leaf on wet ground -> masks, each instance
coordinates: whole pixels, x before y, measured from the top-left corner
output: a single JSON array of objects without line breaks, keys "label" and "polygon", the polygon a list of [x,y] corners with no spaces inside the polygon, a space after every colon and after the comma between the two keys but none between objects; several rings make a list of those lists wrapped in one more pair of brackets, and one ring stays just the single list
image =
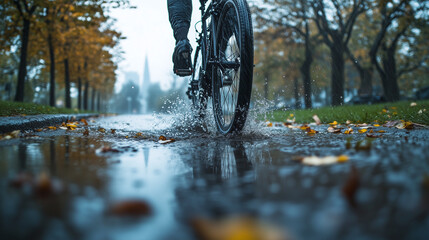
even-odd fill
[{"label": "leaf on wet ground", "polygon": [[52,130],[56,130],[58,128],[54,126],[48,126],[48,129]]},{"label": "leaf on wet ground", "polygon": [[341,133],[343,128],[339,128],[331,126],[329,127],[328,127],[327,131],[331,133]]},{"label": "leaf on wet ground", "polygon": [[0,139],[9,140],[7,139],[19,138],[21,133],[21,131],[20,130],[16,130],[5,134],[0,135]]},{"label": "leaf on wet ground", "polygon": [[273,123],[269,122],[271,121],[266,121],[265,123],[267,127],[273,127]]},{"label": "leaf on wet ground", "polygon": [[352,166],[348,177],[345,183],[342,188],[342,193],[345,198],[347,201],[352,207],[356,207],[356,192],[358,191],[360,183],[359,175],[357,170],[355,166]]},{"label": "leaf on wet ground", "polygon": [[98,127],[98,131],[102,133],[105,133],[107,131],[105,129],[100,127],[99,129]]},{"label": "leaf on wet ground", "polygon": [[86,119],[81,119],[80,121],[86,126],[88,126],[88,123]]},{"label": "leaf on wet ground", "polygon": [[171,143],[176,141],[175,140],[175,139],[172,138],[168,139],[164,136],[162,134],[159,138],[158,143],[165,144]]},{"label": "leaf on wet ground", "polygon": [[348,128],[348,129],[344,131],[344,134],[352,134],[353,133],[353,129],[352,128]]},{"label": "leaf on wet ground", "polygon": [[363,128],[365,129],[359,129],[358,131],[359,133],[363,133],[367,132],[367,129]]},{"label": "leaf on wet ground", "polygon": [[111,129],[111,134],[115,134],[116,133],[116,129]]},{"label": "leaf on wet ground", "polygon": [[192,220],[192,226],[198,238],[205,240],[222,240],[226,239],[235,240],[280,240],[291,239],[284,230],[272,225],[253,218],[239,216],[237,217],[232,217],[216,220],[201,218],[196,218]]},{"label": "leaf on wet ground", "polygon": [[151,214],[152,210],[150,206],[146,201],[138,199],[132,199],[128,200],[125,200],[115,203],[110,206],[109,213],[110,213],[117,216],[135,216],[133,217],[142,216],[147,216]]},{"label": "leaf on wet ground", "polygon": [[341,155],[339,156],[327,156],[321,157],[317,156],[313,156],[301,157],[294,160],[296,160],[300,161],[302,164],[307,165],[315,166],[326,165],[331,165],[331,164],[347,162],[349,158],[349,157],[345,155]]},{"label": "leaf on wet ground", "polygon": [[322,123],[320,119],[317,115],[313,115],[312,117],[315,122],[317,125],[321,125]]}]

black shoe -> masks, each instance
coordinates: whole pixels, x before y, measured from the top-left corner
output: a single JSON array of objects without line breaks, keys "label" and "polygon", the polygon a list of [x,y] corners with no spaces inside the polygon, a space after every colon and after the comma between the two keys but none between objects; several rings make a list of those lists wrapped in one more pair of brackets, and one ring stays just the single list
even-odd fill
[{"label": "black shoe", "polygon": [[176,45],[173,55],[173,61],[174,65],[173,69],[174,73],[181,77],[188,76],[192,74],[192,63],[191,58],[192,48],[190,44],[188,39],[184,39],[177,42]]}]

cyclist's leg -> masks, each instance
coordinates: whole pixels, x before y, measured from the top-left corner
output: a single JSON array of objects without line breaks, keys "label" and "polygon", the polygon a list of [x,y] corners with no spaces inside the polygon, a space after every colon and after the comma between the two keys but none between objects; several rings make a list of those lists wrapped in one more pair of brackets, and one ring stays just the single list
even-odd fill
[{"label": "cyclist's leg", "polygon": [[189,31],[191,19],[192,11],[192,0],[168,0],[168,5],[169,19],[176,41],[181,41],[179,40],[187,39],[187,35]]},{"label": "cyclist's leg", "polygon": [[173,61],[174,65],[173,69],[174,73],[180,76],[187,76],[191,75],[192,71],[191,54],[192,48],[187,37],[189,30],[191,18],[192,10],[192,0],[168,0],[168,4],[169,18],[173,31],[176,42],[176,46],[173,55]]}]

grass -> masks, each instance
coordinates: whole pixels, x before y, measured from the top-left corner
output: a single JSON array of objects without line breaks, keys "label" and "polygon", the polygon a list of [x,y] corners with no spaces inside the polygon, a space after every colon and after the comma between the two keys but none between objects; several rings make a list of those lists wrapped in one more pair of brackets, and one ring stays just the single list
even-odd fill
[{"label": "grass", "polygon": [[79,111],[78,109],[58,108],[45,105],[36,104],[32,103],[27,103],[7,101],[0,101],[0,116],[8,116],[25,115],[48,114],[66,114],[87,113],[91,113],[91,111]]},{"label": "grass", "polygon": [[344,123],[348,120],[354,123],[369,123],[376,122],[383,123],[387,121],[398,120],[410,121],[416,123],[427,125],[429,125],[429,100],[425,100],[421,101],[416,101],[416,106],[411,106],[413,102],[407,101],[369,105],[360,105],[332,107],[325,107],[317,109],[299,110],[277,110],[266,114],[265,119],[270,121],[279,122],[284,122],[287,118],[291,119],[295,117],[297,123],[307,123],[314,122],[312,116],[317,115],[320,119],[322,123],[329,123],[335,121],[340,123]]}]

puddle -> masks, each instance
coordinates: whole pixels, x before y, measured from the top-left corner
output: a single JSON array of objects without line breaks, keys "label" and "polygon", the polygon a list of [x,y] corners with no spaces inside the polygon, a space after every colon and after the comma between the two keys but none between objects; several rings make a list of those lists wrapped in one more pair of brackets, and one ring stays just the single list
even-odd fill
[{"label": "puddle", "polygon": [[[212,219],[222,219],[234,216],[249,216],[280,227],[295,239],[369,239],[390,238],[423,239],[429,234],[429,188],[423,184],[429,173],[429,158],[427,132],[398,133],[375,140],[368,151],[346,149],[347,136],[320,133],[314,136],[308,136],[300,131],[279,128],[260,130],[263,134],[251,137],[245,135],[225,138],[217,135],[179,132],[177,141],[163,146],[152,139],[127,139],[122,136],[142,132],[157,136],[171,130],[169,124],[156,128],[149,123],[156,121],[151,117],[138,117],[121,116],[99,120],[94,128],[117,129],[118,135],[97,133],[87,136],[72,132],[58,132],[52,135],[41,133],[39,138],[14,139],[0,142],[0,239],[195,239],[191,223],[197,216]],[[111,214],[112,205],[125,200],[136,200],[146,203],[150,208],[150,214],[134,217],[127,217]],[[321,156],[347,154],[350,159],[345,163],[316,167],[303,165],[295,160],[299,156],[317,155]],[[355,197],[356,205],[352,206],[342,192],[350,177],[352,166],[356,168],[359,178],[359,185]],[[45,195],[41,194],[34,182],[40,179],[41,173],[48,174],[52,184],[52,191]],[[18,186],[12,182],[18,176],[28,179]],[[362,137],[356,134],[350,144],[355,145]],[[405,141],[401,134],[408,136]]]}]

